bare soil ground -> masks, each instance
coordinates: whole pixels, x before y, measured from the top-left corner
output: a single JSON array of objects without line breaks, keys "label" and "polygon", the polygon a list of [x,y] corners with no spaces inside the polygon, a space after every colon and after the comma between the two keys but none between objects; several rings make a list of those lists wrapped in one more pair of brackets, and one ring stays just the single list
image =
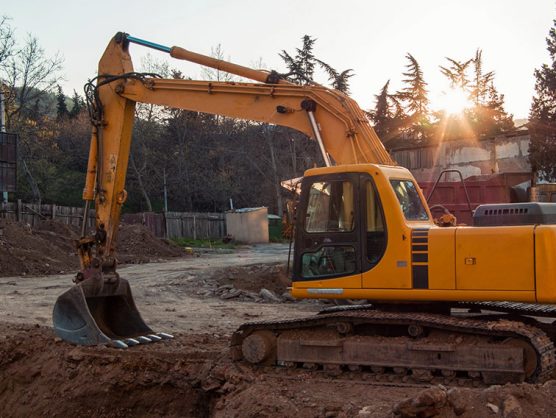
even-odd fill
[{"label": "bare soil ground", "polygon": [[[333,376],[324,372],[284,369],[257,368],[230,361],[228,343],[231,333],[244,321],[310,316],[324,306],[316,301],[292,301],[283,293],[288,284],[284,266],[287,255],[287,245],[273,244],[244,248],[231,252],[211,252],[146,264],[134,264],[122,267],[119,273],[130,282],[138,306],[147,323],[156,330],[174,333],[176,339],[120,350],[108,347],[75,347],[57,339],[51,329],[51,312],[57,296],[70,287],[73,274],[71,265],[58,265],[63,274],[33,276],[31,271],[0,278],[0,417],[59,416],[99,416],[114,417],[137,416],[249,417],[456,417],[556,417],[556,382],[551,381],[543,385],[510,385],[485,388],[461,388],[394,386],[366,379],[363,374]],[[0,263],[3,273],[7,272],[2,256],[5,247],[0,245]],[[32,230],[28,240],[43,236]],[[5,233],[0,240],[7,242]]]}]

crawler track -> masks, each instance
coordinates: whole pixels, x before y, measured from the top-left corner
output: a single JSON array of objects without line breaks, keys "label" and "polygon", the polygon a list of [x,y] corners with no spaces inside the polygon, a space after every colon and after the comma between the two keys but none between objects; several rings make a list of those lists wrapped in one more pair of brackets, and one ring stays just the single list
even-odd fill
[{"label": "crawler track", "polygon": [[543,382],[551,376],[555,367],[555,350],[553,342],[541,328],[518,321],[504,319],[490,320],[460,317],[429,313],[372,311],[368,306],[343,309],[302,319],[279,321],[255,322],[243,324],[233,335],[231,346],[234,359],[244,359],[251,363],[322,370],[338,374],[346,372],[370,373],[376,381],[407,383],[429,383],[437,381],[456,385],[501,383],[526,381],[531,382]]}]

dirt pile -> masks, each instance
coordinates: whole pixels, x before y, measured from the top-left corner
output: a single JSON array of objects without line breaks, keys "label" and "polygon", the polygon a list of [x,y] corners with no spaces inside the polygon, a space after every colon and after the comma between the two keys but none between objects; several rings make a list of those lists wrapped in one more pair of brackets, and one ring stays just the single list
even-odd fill
[{"label": "dirt pile", "polygon": [[[392,410],[393,415],[403,418],[428,417],[457,417],[466,418],[495,416],[507,418],[518,418],[526,416],[535,417],[553,417],[556,411],[556,381],[550,381],[541,385],[521,384],[517,385],[493,386],[481,390],[465,388],[447,388],[441,385],[427,389],[396,404]],[[372,417],[372,406],[364,413],[359,416],[363,417]]]},{"label": "dirt pile", "polygon": [[[53,220],[44,221],[33,227],[19,223],[1,219],[0,224],[0,276],[37,275],[55,274],[72,272],[78,270],[79,262],[76,255],[75,242],[80,236],[79,229]],[[143,225],[127,225],[123,224],[119,232],[119,242],[118,247],[121,252],[118,256],[120,263],[125,264],[145,263],[184,255],[183,249],[176,245],[157,238],[153,235]]]},{"label": "dirt pile", "polygon": [[243,266],[229,267],[217,270],[212,273],[210,277],[202,278],[196,281],[197,288],[194,293],[201,296],[216,297],[225,300],[232,300],[277,303],[290,302],[294,300],[289,293],[287,289],[292,284],[286,273],[286,266],[282,263],[265,263]]},{"label": "dirt pile", "polygon": [[28,226],[5,220],[0,220],[0,276],[33,275],[51,274],[68,272],[77,269],[79,264],[75,252],[72,240],[75,236],[71,233],[68,235],[44,229],[33,230]]},{"label": "dirt pile", "polygon": [[[162,343],[139,347],[128,351],[102,347],[76,347],[56,340],[50,329],[9,325],[1,327],[4,335],[0,339],[0,400],[2,417],[47,416],[94,416],[113,417],[136,416],[207,416],[211,405],[212,392],[220,388],[226,377],[225,367],[215,370],[215,360],[219,359],[226,350],[222,342],[208,336],[197,336],[179,337],[168,344]],[[194,349],[201,346],[203,350]]]},{"label": "dirt pile", "polygon": [[117,256],[120,263],[127,264],[135,264],[182,256],[185,254],[183,248],[169,241],[158,238],[151,233],[145,226],[138,224],[122,224],[118,233]]},{"label": "dirt pile", "polygon": [[178,335],[173,340],[121,350],[107,347],[76,347],[57,340],[49,329],[37,326],[0,324],[0,417],[48,416],[91,416],[114,417],[134,416],[239,417],[274,417],[295,416],[300,418],[317,417],[339,418],[430,417],[452,418],[503,417],[507,418],[529,416],[544,418],[556,416],[556,382],[552,381],[541,385],[506,385],[480,389],[435,387],[427,388],[385,386],[356,377],[334,377],[327,373],[285,368],[259,368],[233,362],[229,358],[226,336],[207,334]]}]

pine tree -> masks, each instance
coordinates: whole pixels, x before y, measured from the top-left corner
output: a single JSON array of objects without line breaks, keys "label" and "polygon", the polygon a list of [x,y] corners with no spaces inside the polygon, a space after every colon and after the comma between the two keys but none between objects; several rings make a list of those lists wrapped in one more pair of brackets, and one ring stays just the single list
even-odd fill
[{"label": "pine tree", "polygon": [[[508,115],[504,108],[504,96],[498,92],[494,85],[494,71],[483,72],[482,51],[478,48],[474,57],[466,61],[461,61],[446,57],[450,63],[449,67],[440,67],[442,74],[446,76],[450,82],[451,87],[463,91],[470,100],[469,108],[465,109],[463,124],[459,117],[447,117],[447,115],[440,115],[439,119],[443,121],[443,135],[456,138],[468,135],[468,127],[470,126],[474,135],[478,137],[483,136],[491,136],[513,128],[513,122],[512,115]],[[472,76],[467,75],[470,68],[472,69]],[[447,127],[446,122],[451,126]]]},{"label": "pine tree", "polygon": [[374,110],[367,112],[368,116],[374,124],[374,129],[381,140],[385,143],[397,136],[405,118],[402,106],[397,99],[395,95],[392,95],[388,92],[390,80],[388,80],[382,88],[379,94],[375,95],[376,103]]},{"label": "pine tree", "polygon": [[531,140],[529,152],[529,158],[532,168],[540,177],[549,181],[556,181],[556,20],[554,20],[553,25],[546,40],[551,62],[550,64],[543,64],[540,69],[535,70],[534,75],[536,79],[535,86],[535,95],[533,99],[530,111],[530,117],[529,128],[531,136]]},{"label": "pine tree", "polygon": [[302,39],[302,48],[296,48],[297,53],[294,58],[284,50],[279,55],[285,62],[288,67],[289,71],[288,77],[294,82],[298,84],[310,84],[313,80],[316,62],[313,50],[316,39],[312,38],[308,35],[304,35]]},{"label": "pine tree", "polygon": [[349,95],[349,80],[354,74],[352,69],[348,69],[341,72],[339,72],[328,64],[322,61],[317,59],[316,62],[328,73],[329,79],[333,88],[342,92]]},{"label": "pine tree", "polygon": [[72,107],[70,111],[69,110],[69,115],[70,119],[73,119],[77,117],[84,108],[85,104],[83,99],[74,89],[74,93],[72,99]]},{"label": "pine tree", "polygon": [[476,131],[479,135],[492,136],[511,129],[514,128],[513,117],[512,115],[507,113],[504,108],[504,95],[499,93],[495,87],[492,81],[487,85],[486,94],[486,103],[482,106],[480,106],[478,110],[484,114],[484,122],[480,125],[476,127]]},{"label": "pine tree", "polygon": [[57,103],[57,119],[60,120],[68,117],[70,115],[69,114],[66,102],[66,98],[60,85],[58,85],[57,88],[57,93],[56,97]]},{"label": "pine tree", "polygon": [[477,49],[475,56],[472,60],[473,68],[473,81],[470,86],[470,96],[473,102],[476,107],[482,105],[486,102],[488,93],[488,86],[493,82],[494,72],[492,71],[485,73],[483,72],[482,55],[482,50]]},{"label": "pine tree", "polygon": [[409,62],[406,66],[407,70],[403,75],[406,77],[403,81],[407,86],[397,93],[397,98],[401,99],[404,103],[408,121],[410,125],[407,129],[408,134],[419,140],[425,139],[429,132],[430,125],[427,92],[426,88],[427,84],[424,80],[422,69],[417,61],[409,52],[406,56]]},{"label": "pine tree", "polygon": [[467,70],[472,61],[470,60],[463,62],[447,57],[445,58],[452,64],[448,67],[440,66],[442,74],[446,76],[450,80],[451,88],[459,88],[466,91],[469,83],[469,80],[467,74]]},{"label": "pine tree", "polygon": [[321,67],[327,74],[332,87],[346,94],[349,94],[349,79],[354,75],[352,69],[348,69],[343,71],[338,71],[330,65],[323,61],[316,58],[313,52],[314,46],[316,39],[312,38],[308,35],[304,35],[302,39],[302,48],[297,48],[295,58],[284,50],[279,54],[286,64],[288,68],[289,72],[286,76],[292,82],[303,85],[314,83],[315,70],[317,66]]}]

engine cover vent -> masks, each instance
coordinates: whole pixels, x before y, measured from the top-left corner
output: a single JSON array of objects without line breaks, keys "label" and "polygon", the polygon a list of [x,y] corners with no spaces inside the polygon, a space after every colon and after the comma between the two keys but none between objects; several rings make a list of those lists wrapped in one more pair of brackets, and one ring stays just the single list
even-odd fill
[{"label": "engine cover vent", "polygon": [[473,216],[473,226],[495,226],[518,225],[551,224],[556,224],[556,203],[525,202],[525,203],[484,204],[477,207]]}]

